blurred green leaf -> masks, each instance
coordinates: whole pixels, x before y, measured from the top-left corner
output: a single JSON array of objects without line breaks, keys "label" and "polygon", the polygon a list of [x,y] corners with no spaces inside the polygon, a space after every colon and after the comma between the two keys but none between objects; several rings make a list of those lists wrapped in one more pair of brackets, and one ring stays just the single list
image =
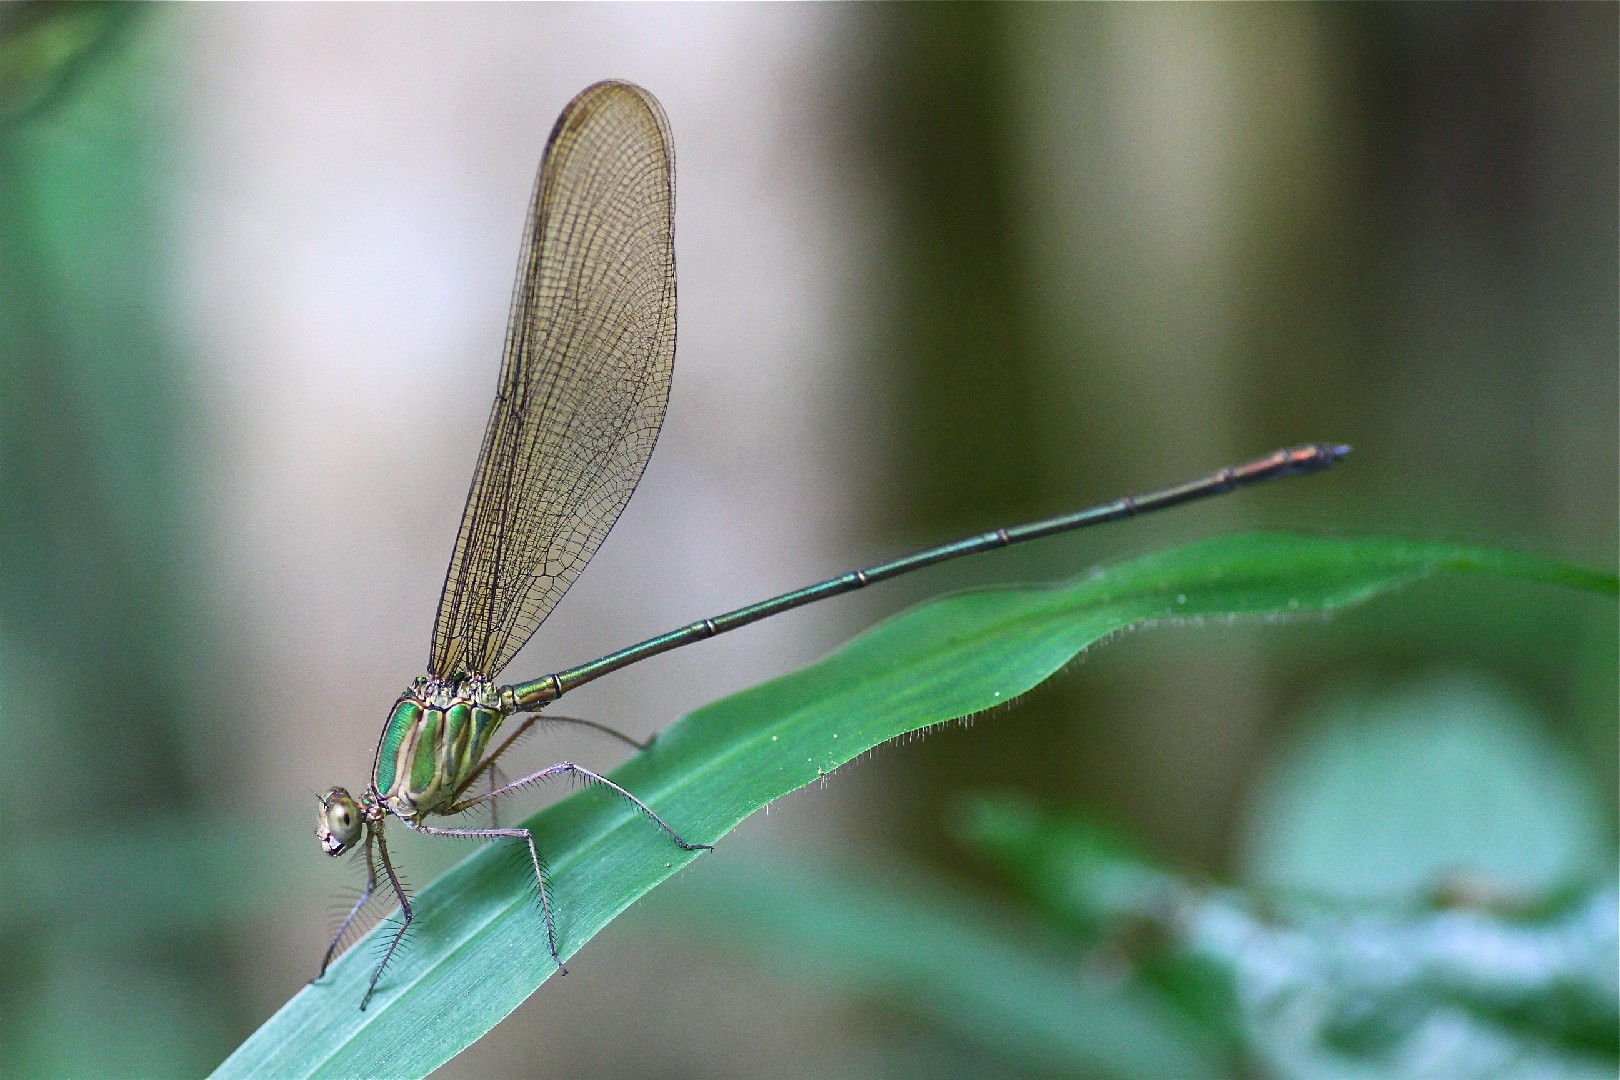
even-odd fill
[{"label": "blurred green leaf", "polygon": [[[1216,539],[1146,556],[1060,585],[988,589],[949,597],[907,611],[857,638],[820,663],[693,712],[614,774],[614,779],[643,798],[689,839],[712,843],[755,811],[890,738],[1009,702],[1065,665],[1083,648],[1130,625],[1184,619],[1325,611],[1441,570],[1485,573],[1615,592],[1615,577],[1510,552],[1381,538],[1335,539],[1260,533]],[[389,969],[368,1012],[358,1011],[382,925],[339,960],[323,983],[301,991],[221,1066],[216,1075],[425,1075],[483,1034],[552,975],[530,881],[507,845],[474,854],[419,894],[412,948]],[[629,904],[691,860],[623,804],[598,789],[548,809],[527,821],[552,868],[560,953],[570,956]]]},{"label": "blurred green leaf", "polygon": [[[164,76],[171,42],[143,4],[0,3],[0,553],[0,743],[7,747],[0,785],[7,828],[0,859],[0,1076],[42,1078],[196,1076],[233,1045],[247,1017],[224,940],[230,916],[263,911],[264,895],[244,883],[275,858],[228,820],[200,822],[195,766],[218,738],[216,646],[220,625],[203,597],[209,574],[191,478],[198,461],[190,374],[166,313],[177,281],[163,194],[178,157],[168,136],[177,115]],[[25,698],[49,701],[50,723],[40,724],[38,707],[11,707]]]},{"label": "blurred green leaf", "polygon": [[0,5],[0,131],[47,111],[68,92],[77,77],[84,73],[104,50],[113,45],[130,20],[139,14],[141,5],[125,3],[67,2],[17,2]]},{"label": "blurred green leaf", "polygon": [[660,911],[680,916],[683,936],[696,932],[776,966],[781,978],[814,981],[841,995],[877,999],[946,1033],[948,1037],[1022,1069],[1059,1075],[1191,1080],[1229,1076],[1221,1048],[1161,1000],[1104,968],[1088,967],[1073,945],[1045,935],[1009,930],[1003,910],[964,896],[915,869],[860,870],[858,875],[803,857],[718,863],[669,893]]},{"label": "blurred green leaf", "polygon": [[[1124,962],[1134,986],[1159,990],[1167,1004],[1181,1005],[1209,1031],[1233,1034],[1270,1075],[1285,1080],[1403,1080],[1613,1076],[1620,1061],[1615,1018],[1620,1014],[1620,906],[1612,883],[1580,895],[1540,894],[1532,905],[1503,907],[1452,896],[1450,906],[1437,908],[1429,888],[1395,903],[1275,907],[1267,896],[1191,884],[1098,840],[1098,826],[1074,815],[1046,813],[1014,798],[983,801],[973,813],[968,835],[1008,864],[1020,886],[1060,925],[1079,930],[1080,944]],[[1201,969],[1217,977],[1226,994],[1190,999],[1170,974]]]},{"label": "blurred green leaf", "polygon": [[1166,914],[1183,900],[1185,887],[1175,875],[1152,864],[1149,858],[1113,831],[1080,814],[1055,815],[1042,810],[1021,796],[975,797],[964,804],[957,833],[967,843],[994,857],[1028,894],[1039,899],[1044,907],[1089,940],[1098,938],[1122,921],[1154,913]]},{"label": "blurred green leaf", "polygon": [[1258,885],[1327,897],[1358,899],[1411,896],[1451,879],[1480,881],[1488,888],[1535,895],[1609,873],[1612,864],[1611,833],[1592,783],[1564,749],[1543,734],[1543,724],[1525,702],[1491,683],[1465,675],[1432,676],[1402,688],[1356,686],[1339,689],[1315,709],[1301,734],[1265,778],[1246,833],[1247,877]]},{"label": "blurred green leaf", "polygon": [[1529,1080],[1542,1077],[1607,1079],[1620,1068],[1615,1019],[1619,1014],[1620,906],[1609,884],[1545,916],[1526,917],[1489,908],[1307,913],[1281,923],[1229,895],[1214,894],[1190,914],[1188,948],[1231,966],[1251,1046],[1270,1074],[1286,1080],[1418,1080],[1442,1076],[1455,1080]]},{"label": "blurred green leaf", "polygon": [[1577,732],[1581,738],[1581,758],[1608,797],[1608,802],[1613,806],[1620,783],[1620,760],[1613,751],[1620,739],[1620,623],[1611,612],[1594,607],[1586,623],[1576,665],[1572,711]]},{"label": "blurred green leaf", "polygon": [[1019,795],[973,798],[965,803],[957,831],[964,841],[992,858],[1041,911],[1074,937],[1074,947],[1111,957],[1121,981],[1161,1000],[1199,1030],[1202,1038],[1232,1057],[1241,1043],[1230,967],[1186,949],[1179,938],[1182,915],[1200,894],[1177,875],[1159,866],[1110,829],[1079,813],[1048,813]]}]

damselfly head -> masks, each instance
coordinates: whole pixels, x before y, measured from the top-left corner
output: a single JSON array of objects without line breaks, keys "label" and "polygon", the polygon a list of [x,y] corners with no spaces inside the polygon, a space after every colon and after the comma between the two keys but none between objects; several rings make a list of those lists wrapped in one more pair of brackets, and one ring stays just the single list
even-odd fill
[{"label": "damselfly head", "polygon": [[315,834],[326,852],[335,857],[343,854],[358,842],[363,832],[365,817],[359,804],[346,790],[340,787],[334,787],[321,797],[322,804]]}]

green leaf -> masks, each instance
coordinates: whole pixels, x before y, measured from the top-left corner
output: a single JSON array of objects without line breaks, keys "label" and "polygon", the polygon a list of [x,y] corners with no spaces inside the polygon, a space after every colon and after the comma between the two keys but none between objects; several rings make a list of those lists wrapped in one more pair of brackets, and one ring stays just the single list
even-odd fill
[{"label": "green leaf", "polygon": [[1129,969],[1115,972],[1115,981],[1172,1013],[1211,1046],[1233,1058],[1241,1044],[1231,965],[1193,953],[1182,944],[1186,916],[1202,900],[1202,890],[1159,865],[1103,823],[1080,812],[1049,812],[1015,793],[965,799],[957,828],[963,841],[993,859],[1040,912],[1068,934],[1071,952],[1102,952]]},{"label": "green leaf", "polygon": [[[1213,1080],[1231,1075],[1225,1050],[1150,990],[1085,961],[1084,951],[1059,936],[1007,930],[1004,910],[963,895],[915,868],[887,866],[880,872],[834,867],[802,854],[790,859],[746,859],[715,865],[660,905],[666,934],[678,919],[680,934],[690,942],[694,930],[730,948],[756,953],[756,964],[776,965],[782,978],[826,985],[845,998],[876,999],[937,1029],[954,1045],[968,1047],[1037,1075],[1094,1076],[1133,1080]],[[819,1063],[810,1061],[805,1071],[817,1073]]]},{"label": "green leaf", "polygon": [[[679,722],[613,776],[691,840],[712,843],[752,813],[884,741],[1010,701],[1057,671],[1089,644],[1129,626],[1155,622],[1246,615],[1271,616],[1330,610],[1444,569],[1563,584],[1614,595],[1616,577],[1505,551],[1381,538],[1341,539],[1262,534],[1220,538],[1147,556],[1060,585],[997,588],[951,596],[907,611],[854,640],[820,663],[700,709]],[[507,1015],[552,974],[532,887],[509,845],[490,846],[451,870],[418,894],[410,948],[389,968],[367,1012],[358,1009],[385,923],[338,961],[324,981],[301,991],[219,1068],[216,1076],[422,1076],[444,1063]],[[620,911],[693,859],[611,795],[594,789],[547,809],[527,821],[551,867],[561,953],[571,956]]]},{"label": "green leaf", "polygon": [[1048,812],[1017,793],[993,796],[979,795],[963,801],[956,830],[963,841],[994,859],[1023,892],[1090,946],[1121,923],[1151,919],[1181,903],[1187,886],[1169,871],[1159,867],[1121,835],[1085,814]]},{"label": "green leaf", "polygon": [[1487,906],[1459,906],[1436,910],[1323,912],[1280,925],[1274,914],[1212,898],[1193,916],[1192,948],[1232,964],[1253,1051],[1265,1064],[1264,1074],[1288,1080],[1416,1080],[1442,1075],[1455,1080],[1536,1080],[1544,1077],[1595,1080],[1616,1076],[1617,897],[1612,883],[1544,916],[1499,911]]},{"label": "green leaf", "polygon": [[970,838],[1003,860],[1023,892],[1059,925],[1077,932],[1078,941],[1126,962],[1116,981],[1149,1002],[1155,988],[1217,1040],[1246,1050],[1263,1075],[1284,1080],[1414,1080],[1443,1075],[1450,1080],[1528,1080],[1547,1076],[1584,1080],[1615,1076],[1620,1054],[1614,1020],[1620,1008],[1618,897],[1611,877],[1584,892],[1519,893],[1504,903],[1484,889],[1442,897],[1431,887],[1374,901],[1279,904],[1275,895],[1185,881],[1130,852],[1081,814],[1049,812],[1012,797],[978,802],[967,825]]}]

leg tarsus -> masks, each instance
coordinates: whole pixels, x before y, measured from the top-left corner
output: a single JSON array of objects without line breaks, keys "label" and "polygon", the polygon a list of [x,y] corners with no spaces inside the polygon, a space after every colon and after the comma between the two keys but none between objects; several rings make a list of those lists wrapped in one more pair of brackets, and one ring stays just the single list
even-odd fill
[{"label": "leg tarsus", "polygon": [[548,950],[559,971],[566,975],[566,969],[557,949],[555,923],[550,898],[546,872],[532,834],[528,829],[519,827],[462,829],[456,828],[436,828],[417,823],[409,824],[413,829],[426,835],[460,838],[491,839],[496,838],[520,838],[526,843],[539,890],[539,894],[546,931]]}]

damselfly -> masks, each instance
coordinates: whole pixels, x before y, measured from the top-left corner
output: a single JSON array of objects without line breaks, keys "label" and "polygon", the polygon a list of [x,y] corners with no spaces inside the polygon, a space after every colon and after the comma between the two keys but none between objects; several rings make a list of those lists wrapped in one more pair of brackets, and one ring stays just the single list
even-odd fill
[{"label": "damselfly", "polygon": [[[539,718],[539,710],[574,688],[641,660],[800,606],[953,558],[1185,503],[1270,479],[1313,472],[1336,462],[1349,448],[1318,443],[1279,451],[1183,484],[1037,522],[993,531],[858,570],[682,628],[537,680],[500,685],[495,681],[587,565],[626,505],[649,460],[665,414],[675,349],[674,168],[670,128],[661,106],[648,92],[626,82],[605,81],[585,89],[566,106],[549,136],[529,209],[497,392],[442,592],[427,670],[397,700],[378,739],[370,783],[357,797],[338,787],[322,795],[317,837],[330,855],[363,849],[368,882],[322,960],[323,975],[362,908],[383,885],[400,902],[400,919],[367,986],[364,1009],[413,918],[412,906],[388,852],[383,829],[390,815],[421,834],[521,841],[534,873],[550,957],[562,969],[547,872],[532,832],[522,827],[446,828],[426,824],[430,818],[456,815],[548,778],[570,776],[602,787],[625,800],[685,851],[710,849],[686,838],[632,793],[574,762],[560,762],[504,785],[494,780],[497,761]],[[498,729],[512,715],[524,716],[508,737],[490,749]]]}]

